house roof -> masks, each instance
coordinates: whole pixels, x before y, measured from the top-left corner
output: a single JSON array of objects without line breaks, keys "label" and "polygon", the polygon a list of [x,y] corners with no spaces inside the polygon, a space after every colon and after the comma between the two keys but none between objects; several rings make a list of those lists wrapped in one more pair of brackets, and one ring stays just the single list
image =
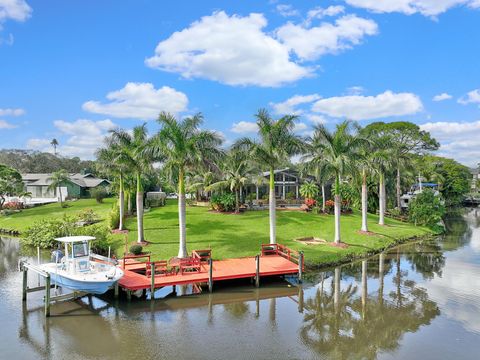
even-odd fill
[{"label": "house roof", "polygon": [[[69,177],[69,181],[81,187],[86,188],[91,188],[95,187],[104,182],[111,183],[106,179],[91,177],[94,175],[88,174],[83,175],[81,174],[70,174]],[[46,173],[39,173],[37,174],[31,173],[27,174],[22,174],[22,179],[26,185],[33,186],[50,186],[51,182],[50,178],[52,174]]]}]

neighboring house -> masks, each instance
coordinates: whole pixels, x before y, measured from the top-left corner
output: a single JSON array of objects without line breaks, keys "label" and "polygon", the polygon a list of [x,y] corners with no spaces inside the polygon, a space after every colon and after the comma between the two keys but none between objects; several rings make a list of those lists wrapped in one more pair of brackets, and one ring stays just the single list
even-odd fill
[{"label": "neighboring house", "polygon": [[[284,200],[289,197],[297,200],[301,198],[299,191],[301,185],[306,179],[314,181],[314,177],[309,176],[302,178],[297,171],[287,168],[283,169],[274,170],[275,197],[279,199]],[[265,172],[262,174],[265,178],[265,185],[257,186],[250,186],[247,192],[255,192],[257,201],[264,195],[268,194],[269,180],[270,172]]]},{"label": "neighboring house", "polygon": [[478,190],[478,183],[480,179],[480,173],[479,168],[472,168],[471,167],[470,172],[472,176],[471,181],[471,189],[474,191]]},{"label": "neighboring house", "polygon": [[[89,197],[90,195],[89,191],[100,186],[105,187],[110,185],[109,181],[105,179],[97,178],[91,174],[83,174],[78,173],[69,175],[69,180],[62,184],[61,189],[63,199],[68,198],[82,198]],[[31,201],[36,203],[41,202],[50,202],[57,201],[59,194],[58,188],[54,189],[49,189],[51,182],[50,177],[53,175],[44,173],[42,174],[22,174],[22,178],[25,185],[25,191],[31,193]]]}]

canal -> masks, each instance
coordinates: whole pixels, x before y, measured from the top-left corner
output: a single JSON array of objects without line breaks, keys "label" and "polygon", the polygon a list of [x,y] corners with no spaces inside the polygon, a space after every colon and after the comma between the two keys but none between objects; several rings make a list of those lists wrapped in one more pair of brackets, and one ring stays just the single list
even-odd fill
[{"label": "canal", "polygon": [[[480,209],[469,209],[449,216],[446,222],[448,233],[440,238],[407,244],[366,260],[321,272],[311,273],[301,288],[279,280],[265,283],[258,289],[248,284],[218,288],[212,293],[176,297],[165,294],[165,298],[153,301],[115,301],[111,298],[85,297],[77,301],[57,304],[52,307],[52,318],[43,317],[42,294],[31,294],[25,307],[21,300],[21,274],[17,270],[18,260],[30,257],[35,262],[36,255],[21,247],[16,239],[2,238],[0,242],[0,359],[226,359],[376,359],[454,359],[478,359],[480,336]],[[36,286],[36,279],[31,277],[32,286]]]}]

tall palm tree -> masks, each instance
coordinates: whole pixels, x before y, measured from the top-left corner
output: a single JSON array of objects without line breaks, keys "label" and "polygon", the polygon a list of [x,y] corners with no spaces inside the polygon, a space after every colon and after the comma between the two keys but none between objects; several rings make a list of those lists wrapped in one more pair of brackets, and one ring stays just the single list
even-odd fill
[{"label": "tall palm tree", "polygon": [[222,142],[221,137],[215,132],[199,129],[203,121],[203,117],[200,113],[179,121],[171,114],[162,112],[158,119],[161,128],[155,137],[154,150],[155,153],[160,153],[165,157],[164,168],[173,176],[177,178],[178,188],[179,238],[179,248],[178,257],[182,258],[187,256],[186,238],[186,215],[185,192],[185,177],[186,173],[189,169],[198,168],[211,165],[222,153],[219,147]]},{"label": "tall palm tree", "polygon": [[144,210],[143,187],[142,179],[145,174],[151,170],[154,159],[151,150],[152,139],[148,137],[148,132],[145,124],[134,127],[132,133],[126,131],[121,129],[116,129],[111,131],[112,141],[119,145],[120,157],[124,166],[134,173],[136,180],[136,200],[138,243],[143,243],[145,240],[144,234],[143,217]]},{"label": "tall palm tree", "polygon": [[54,137],[50,143],[53,146],[54,150],[54,155],[58,154],[57,153],[57,147],[59,144],[58,140],[55,138]]},{"label": "tall palm tree", "polygon": [[236,149],[232,149],[226,156],[220,166],[220,169],[223,175],[221,180],[212,184],[206,188],[207,191],[226,188],[235,193],[235,212],[239,214],[240,208],[240,192],[242,187],[248,182],[251,171],[251,164],[246,153]]},{"label": "tall palm tree", "polygon": [[260,166],[269,170],[269,205],[270,227],[270,243],[276,243],[276,206],[274,178],[276,168],[288,162],[291,156],[300,153],[303,147],[303,142],[301,138],[294,134],[294,127],[297,116],[293,115],[286,115],[277,120],[272,119],[267,110],[261,108],[256,115],[258,130],[258,139],[254,140],[247,138],[239,139],[234,147],[244,149],[249,153],[250,158]]},{"label": "tall palm tree", "polygon": [[337,245],[341,242],[340,227],[341,202],[340,189],[341,180],[345,175],[354,173],[355,165],[361,157],[360,151],[368,141],[359,134],[356,128],[353,132],[351,121],[345,121],[337,125],[334,132],[329,131],[325,126],[319,125],[315,127],[311,146],[318,147],[317,153],[323,153],[324,161],[319,163],[319,171],[334,174],[335,178],[334,190],[335,212],[335,234],[334,241]]},{"label": "tall palm tree", "polygon": [[61,187],[62,184],[69,180],[69,175],[67,171],[63,169],[51,173],[53,174],[49,177],[50,183],[48,187],[49,190],[54,190],[58,188],[59,194],[59,198],[60,206],[63,207],[63,203]]}]

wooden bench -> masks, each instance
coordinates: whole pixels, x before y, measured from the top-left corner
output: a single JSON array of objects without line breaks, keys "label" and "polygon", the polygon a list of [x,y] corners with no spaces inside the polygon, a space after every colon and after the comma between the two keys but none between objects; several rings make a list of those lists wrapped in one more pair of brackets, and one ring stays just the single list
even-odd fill
[{"label": "wooden bench", "polygon": [[179,268],[179,273],[183,275],[186,271],[186,273],[193,272],[200,272],[201,268],[201,263],[200,258],[192,257],[187,257],[189,258],[184,258],[180,259]]},{"label": "wooden bench", "polygon": [[211,249],[204,249],[200,250],[193,250],[192,253],[192,257],[200,259],[200,262],[203,263],[208,262],[211,258]]}]

